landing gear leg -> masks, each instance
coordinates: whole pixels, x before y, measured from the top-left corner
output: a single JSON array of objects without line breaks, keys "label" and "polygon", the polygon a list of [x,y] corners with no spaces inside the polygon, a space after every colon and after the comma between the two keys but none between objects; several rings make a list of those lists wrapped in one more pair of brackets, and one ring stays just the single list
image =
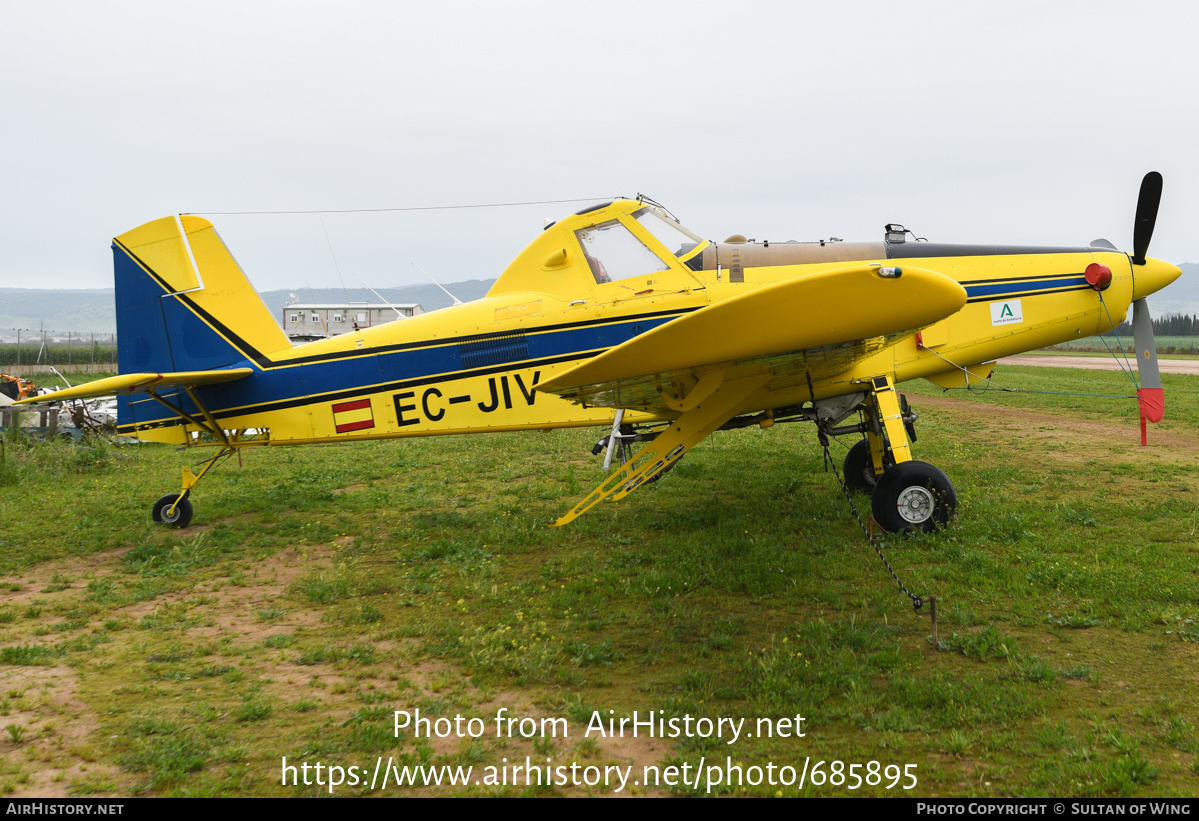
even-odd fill
[{"label": "landing gear leg", "polygon": [[198,475],[193,475],[189,467],[182,467],[182,493],[165,495],[156,501],[152,509],[152,519],[156,522],[174,528],[183,528],[189,525],[193,515],[193,506],[189,500],[190,492],[222,457],[232,455],[234,447],[224,447],[206,463]]},{"label": "landing gear leg", "polygon": [[[872,496],[872,513],[876,521],[889,532],[932,531],[947,524],[956,509],[956,495],[952,484],[946,475],[933,465],[912,459],[904,410],[899,397],[889,377],[883,376],[871,379],[872,388],[869,399],[867,440],[876,481]],[[894,466],[886,465],[887,457],[894,459]]]},{"label": "landing gear leg", "polygon": [[907,431],[904,422],[900,399],[889,377],[881,376],[872,379],[867,409],[867,440],[873,469],[876,477],[880,477],[889,466],[912,460]]}]

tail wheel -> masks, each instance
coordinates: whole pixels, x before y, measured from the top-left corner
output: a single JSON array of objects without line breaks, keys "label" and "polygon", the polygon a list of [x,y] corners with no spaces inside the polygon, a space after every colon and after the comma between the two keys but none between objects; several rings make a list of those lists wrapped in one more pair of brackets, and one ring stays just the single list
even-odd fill
[{"label": "tail wheel", "polygon": [[[864,439],[854,444],[847,453],[844,461],[843,470],[846,483],[852,491],[868,493],[873,493],[879,477],[875,474],[868,441]],[[890,470],[895,464],[888,443],[883,462],[885,470]]]},{"label": "tail wheel", "polygon": [[931,464],[920,461],[907,461],[890,468],[878,479],[872,498],[872,512],[876,521],[888,532],[932,531],[945,526],[953,516],[956,506],[956,494],[951,482],[943,472]]},{"label": "tail wheel", "polygon": [[168,494],[157,500],[152,508],[152,517],[155,522],[171,527],[178,528],[188,527],[193,515],[193,507],[189,500],[185,498],[181,499],[175,507],[173,514],[169,512],[171,507],[179,497],[179,494]]}]

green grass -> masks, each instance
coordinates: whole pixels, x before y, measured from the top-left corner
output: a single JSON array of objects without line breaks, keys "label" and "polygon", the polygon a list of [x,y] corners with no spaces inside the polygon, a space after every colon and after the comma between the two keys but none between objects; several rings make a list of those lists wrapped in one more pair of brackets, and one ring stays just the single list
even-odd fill
[{"label": "green grass", "polygon": [[[1113,351],[1121,350],[1114,337],[1108,336],[1103,338],[1095,337],[1073,340],[1049,347],[1043,350],[1057,352],[1080,352],[1084,351],[1108,353],[1109,349]],[[1199,354],[1199,337],[1189,336],[1163,336],[1155,336],[1156,351],[1160,355],[1192,355]],[[1133,353],[1132,334],[1120,336],[1124,351]]]},{"label": "green grass", "polygon": [[[1121,374],[1000,366],[996,381],[1028,392],[944,392],[925,382],[904,387],[921,416],[916,455],[945,469],[958,487],[959,516],[946,532],[887,542],[884,553],[910,589],[938,596],[939,644],[934,648],[927,612],[914,613],[852,520],[808,425],[715,433],[663,480],[558,530],[545,525],[601,481],[591,431],[491,435],[255,451],[221,467],[194,492],[197,528],[177,533],[152,526],[148,508],[199,455],[151,445],[102,445],[96,454],[53,442],[7,446],[0,488],[0,672],[19,671],[27,683],[0,700],[30,759],[65,765],[71,754],[39,728],[66,719],[61,701],[39,695],[60,676],[72,677],[94,772],[70,788],[76,795],[318,795],[326,790],[279,786],[280,758],[364,765],[379,755],[408,763],[498,764],[501,758],[666,765],[732,756],[747,765],[825,760],[918,764],[918,795],[1192,795],[1198,756],[1199,579],[1194,572],[1199,511],[1199,378],[1166,375],[1167,421],[1150,429],[1151,448],[1141,448],[1133,402],[1060,393],[1131,394]],[[624,743],[581,734],[594,713],[617,718],[653,710],[670,717],[805,718],[805,738],[673,739]],[[392,732],[393,710],[493,719],[500,705],[515,715],[567,718],[570,738],[431,740]],[[418,794],[522,794],[521,788],[407,787]],[[849,790],[824,783],[805,794],[848,795]],[[773,795],[778,788],[744,786],[726,792]],[[853,794],[888,794],[872,785]]]}]

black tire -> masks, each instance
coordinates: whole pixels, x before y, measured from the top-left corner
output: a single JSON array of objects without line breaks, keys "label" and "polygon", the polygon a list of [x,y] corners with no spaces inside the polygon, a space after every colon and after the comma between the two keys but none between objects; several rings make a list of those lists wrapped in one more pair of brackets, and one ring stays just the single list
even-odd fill
[{"label": "black tire", "polygon": [[193,515],[193,507],[189,500],[185,498],[181,500],[175,508],[174,517],[166,518],[167,512],[180,494],[169,494],[158,499],[152,508],[152,517],[155,522],[174,528],[183,528],[189,525]]},{"label": "black tire", "polygon": [[[863,439],[853,445],[846,455],[843,466],[843,471],[846,483],[852,491],[868,493],[873,493],[878,479],[874,472],[868,440]],[[895,463],[888,446],[884,456],[884,470],[890,469]]]},{"label": "black tire", "polygon": [[894,533],[919,531],[930,532],[946,525],[953,516],[956,506],[956,494],[951,482],[943,472],[931,464],[920,461],[907,461],[890,468],[879,478],[872,497],[872,512],[875,519],[887,532]]}]

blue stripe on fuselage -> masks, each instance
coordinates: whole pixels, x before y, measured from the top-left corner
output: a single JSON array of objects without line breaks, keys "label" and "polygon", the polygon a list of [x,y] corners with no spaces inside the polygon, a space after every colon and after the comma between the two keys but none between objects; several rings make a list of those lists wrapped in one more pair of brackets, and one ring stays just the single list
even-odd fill
[{"label": "blue stripe on fuselage", "polygon": [[[264,411],[282,403],[293,404],[308,397],[342,394],[333,398],[342,399],[349,395],[364,396],[393,389],[395,383],[445,375],[445,380],[458,378],[464,369],[459,356],[458,340],[448,340],[442,344],[415,350],[404,350],[288,367],[285,361],[268,370],[262,370],[256,363],[245,360],[230,367],[253,367],[257,372],[243,380],[195,389],[201,400],[217,418]],[[526,366],[521,363],[575,356],[616,346],[677,317],[634,318],[629,321],[527,334],[528,358],[487,368],[490,372],[516,370]],[[145,424],[177,418],[159,403],[149,400],[130,405],[136,417],[136,424]],[[182,402],[181,407],[189,414],[199,412],[185,395],[174,399]],[[122,425],[135,424],[133,419],[124,417],[119,420]],[[236,411],[224,411],[229,408],[243,408]]]},{"label": "blue stripe on fuselage", "polygon": [[1067,277],[1034,281],[1012,282],[995,284],[965,285],[969,300],[981,297],[1011,297],[1023,295],[1036,295],[1036,291],[1082,286],[1088,286],[1084,275],[1074,275]]}]

